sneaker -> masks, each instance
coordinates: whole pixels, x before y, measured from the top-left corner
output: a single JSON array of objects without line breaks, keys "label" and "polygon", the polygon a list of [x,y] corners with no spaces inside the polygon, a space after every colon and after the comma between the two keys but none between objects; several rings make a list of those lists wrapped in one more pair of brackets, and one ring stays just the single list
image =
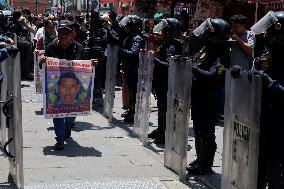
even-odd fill
[{"label": "sneaker", "polygon": [[124,110],[128,110],[130,108],[127,106],[123,106],[122,109]]},{"label": "sneaker", "polygon": [[154,130],[150,133],[148,134],[148,138],[157,139],[159,135],[160,136],[161,135],[160,131],[157,129]]},{"label": "sneaker", "polygon": [[196,167],[187,167],[186,169],[188,172],[188,174],[193,175],[201,175],[210,174],[214,173],[212,169],[213,168],[202,168],[198,166],[194,166]]},{"label": "sneaker", "polygon": [[126,111],[120,115],[122,116],[120,117],[126,118],[128,116],[129,112],[128,110]]},{"label": "sneaker", "polygon": [[57,150],[63,150],[64,148],[64,142],[62,141],[63,142],[58,142],[54,145],[54,149]]},{"label": "sneaker", "polygon": [[69,139],[71,136],[71,127],[67,126],[66,126],[64,130],[65,134],[64,135],[64,139]]},{"label": "sneaker", "polygon": [[163,135],[161,135],[157,137],[154,141],[154,143],[160,145],[164,145],[165,143],[165,136]]},{"label": "sneaker", "polygon": [[193,167],[198,166],[198,160],[197,159],[195,160],[190,163],[189,163],[188,167]]},{"label": "sneaker", "polygon": [[124,121],[128,123],[134,123],[134,114],[128,114],[127,118],[126,116],[124,120]]}]

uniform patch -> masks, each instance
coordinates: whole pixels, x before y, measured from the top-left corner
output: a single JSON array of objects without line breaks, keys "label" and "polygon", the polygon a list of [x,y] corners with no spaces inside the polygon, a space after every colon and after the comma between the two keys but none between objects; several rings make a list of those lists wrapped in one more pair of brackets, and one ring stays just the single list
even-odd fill
[{"label": "uniform patch", "polygon": [[217,68],[218,75],[220,75],[224,73],[225,71],[225,67],[221,64],[219,64]]}]

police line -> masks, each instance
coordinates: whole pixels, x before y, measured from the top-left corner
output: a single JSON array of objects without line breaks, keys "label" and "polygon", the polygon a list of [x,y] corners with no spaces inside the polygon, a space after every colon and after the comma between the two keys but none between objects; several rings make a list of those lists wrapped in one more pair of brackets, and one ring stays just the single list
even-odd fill
[{"label": "police line", "polygon": [[[261,78],[257,76],[253,76],[250,80],[247,71],[242,71],[239,78],[233,78],[230,68],[226,72],[226,91],[224,132],[222,188],[256,188],[257,173],[258,147],[261,95],[259,92],[261,89]],[[192,74],[191,73],[192,61],[175,57],[171,57],[169,61],[169,75],[167,107],[167,125],[165,142],[164,165],[179,175],[180,180],[184,181],[186,178],[188,134],[190,112],[191,86]],[[153,58],[150,52],[140,51],[140,61],[139,74],[139,78],[137,86],[137,99],[135,120],[133,129],[138,138],[144,146],[148,146],[148,140],[147,133],[149,125],[149,91],[151,91],[148,84],[152,76],[150,70],[146,71],[149,65],[153,65]]]}]

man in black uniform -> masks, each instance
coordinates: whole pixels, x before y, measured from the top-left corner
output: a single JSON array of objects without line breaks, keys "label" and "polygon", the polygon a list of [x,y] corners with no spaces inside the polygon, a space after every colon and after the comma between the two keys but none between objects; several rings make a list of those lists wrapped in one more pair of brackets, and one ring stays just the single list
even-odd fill
[{"label": "man in black uniform", "polygon": [[141,36],[141,32],[142,22],[141,18],[135,15],[127,15],[119,22],[119,26],[124,28],[124,32],[125,31],[127,36],[124,41],[119,53],[123,66],[124,71],[126,75],[126,79],[128,87],[129,93],[129,110],[126,116],[125,117],[125,121],[133,123],[134,121],[135,107],[137,87],[138,78],[139,56],[139,51],[144,48],[144,41]]},{"label": "man in black uniform", "polygon": [[284,141],[283,137],[284,129],[283,125],[284,105],[284,66],[283,62],[284,42],[284,11],[274,12],[271,11],[254,25],[251,29],[257,34],[265,33],[266,37],[265,39],[267,50],[261,57],[255,59],[254,64],[254,69],[250,72],[253,74],[260,75],[263,81],[262,92],[261,117],[260,127],[259,150],[258,177],[258,189],[264,189],[268,185],[268,189],[280,189],[284,188],[284,156],[282,152]]},{"label": "man in black uniform", "polygon": [[180,24],[178,20],[174,18],[166,18],[168,19],[163,19],[153,28],[153,33],[159,37],[161,41],[161,45],[158,47],[156,59],[155,57],[154,61],[155,65],[153,73],[153,90],[156,95],[157,99],[158,113],[158,128],[150,133],[147,137],[155,139],[155,143],[160,144],[164,144],[165,142],[166,119],[167,105],[168,78],[168,68],[169,64],[168,59],[171,56],[177,55],[181,55],[181,51],[182,47],[180,42],[176,39],[180,37]]},{"label": "man in black uniform", "polygon": [[[84,59],[84,51],[81,45],[73,40],[74,36],[74,26],[72,22],[68,20],[61,20],[58,27],[58,39],[55,40],[48,45],[45,51],[45,56],[48,57],[71,60],[80,60]],[[68,117],[64,118],[54,118],[53,120],[57,143],[54,146],[56,150],[63,150],[64,148],[64,139],[68,139],[71,135],[71,127],[74,125],[75,117]]]},{"label": "man in black uniform", "polygon": [[229,26],[227,22],[221,19],[214,19],[208,18],[197,28],[193,32],[197,37],[206,38],[206,45],[194,57],[192,70],[193,74],[191,103],[192,116],[195,139],[195,144],[197,159],[187,167],[189,174],[200,175],[210,173],[212,172],[212,167],[217,146],[215,140],[215,126],[218,120],[219,114],[219,103],[222,103],[217,94],[220,94],[220,90],[224,90],[225,68],[229,66],[230,59],[229,52],[229,48],[226,42],[229,34]]}]

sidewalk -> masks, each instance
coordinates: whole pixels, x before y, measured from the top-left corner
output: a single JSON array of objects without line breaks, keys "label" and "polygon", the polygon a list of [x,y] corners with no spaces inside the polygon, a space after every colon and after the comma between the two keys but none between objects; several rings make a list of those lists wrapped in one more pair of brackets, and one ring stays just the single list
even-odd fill
[{"label": "sidewalk", "polygon": [[[52,119],[44,119],[41,111],[42,103],[42,96],[33,94],[33,82],[23,82],[24,86],[22,89],[23,113],[24,165],[25,188],[50,188],[54,189],[59,188],[85,188],[89,187],[94,188],[110,188],[114,186],[124,188],[145,188],[150,189],[159,188],[180,189],[187,188],[200,189],[207,188],[198,179],[205,183],[212,188],[220,188],[220,178],[222,158],[222,127],[216,127],[218,149],[215,157],[214,170],[217,174],[202,177],[190,178],[185,184],[178,181],[178,176],[163,166],[163,149],[150,142],[147,148],[143,147],[137,139],[132,136],[132,126],[124,123],[120,116],[122,112],[121,97],[121,93],[120,88],[117,88],[114,111],[114,119],[112,124],[108,124],[106,119],[98,112],[94,111],[92,115],[87,117],[77,117],[76,122],[77,128],[72,131],[72,138],[67,141],[64,151],[54,151],[52,147],[55,143]],[[0,155],[0,189],[4,188],[7,181],[8,169],[7,161]],[[189,143],[188,162],[195,159],[194,141],[192,128],[189,129]],[[157,128],[157,111],[153,111],[150,116],[150,130]],[[155,102],[152,97],[152,106],[155,106]]]}]

